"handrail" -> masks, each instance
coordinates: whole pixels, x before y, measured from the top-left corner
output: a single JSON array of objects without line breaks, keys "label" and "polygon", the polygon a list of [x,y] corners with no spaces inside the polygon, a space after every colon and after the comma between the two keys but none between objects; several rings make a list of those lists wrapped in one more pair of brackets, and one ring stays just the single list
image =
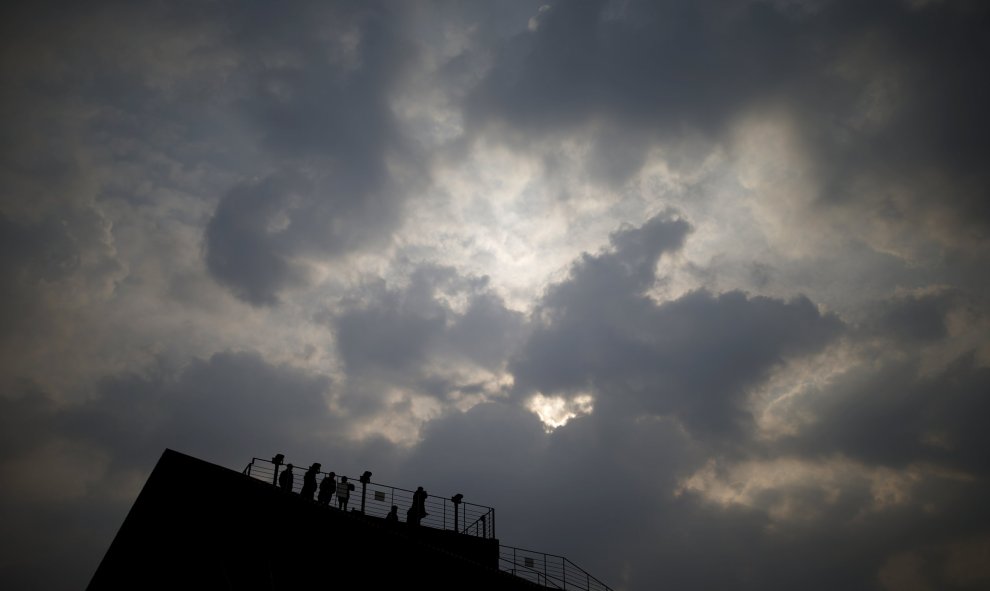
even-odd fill
[{"label": "handrail", "polygon": [[[563,556],[516,547],[499,545],[498,569],[548,588],[579,591],[613,591],[610,587]],[[495,540],[494,521],[494,508],[430,494],[424,503],[427,514],[420,522],[421,526],[444,530],[453,530],[457,533]],[[394,504],[400,509],[400,521],[403,511],[410,508],[415,491],[374,482],[361,482],[360,478],[347,477],[355,486],[347,506],[352,511],[383,518]],[[277,483],[280,467],[269,460],[254,457],[241,473],[272,485]],[[300,471],[294,473],[292,492],[299,492],[302,484],[301,474],[306,471],[302,465],[292,466]],[[329,507],[337,507],[335,492],[329,502]],[[328,472],[318,472],[326,478]]]},{"label": "handrail", "polygon": [[[444,530],[458,529],[460,533],[494,540],[494,508],[469,502],[454,503],[451,498],[429,494],[424,503],[427,515],[420,520],[419,525]],[[407,511],[411,506],[415,491],[371,481],[363,483],[357,478],[342,474],[336,474],[338,481],[343,476],[347,476],[349,483],[353,483],[355,487],[351,494],[346,508],[359,511],[362,507],[366,515],[385,517],[393,505],[397,506],[401,521],[407,520]],[[246,475],[271,484],[276,484],[283,467],[263,458],[254,457],[242,472]],[[300,492],[302,484],[301,475],[307,470],[301,465],[294,465],[292,492]],[[338,507],[336,495],[332,494],[329,506]],[[469,527],[459,527],[458,524],[470,523]],[[320,475],[325,478],[329,473],[321,471]]]},{"label": "handrail", "polygon": [[[562,588],[554,581],[550,579],[542,572],[533,568],[515,564],[499,556],[499,569],[503,571],[535,583],[541,586],[558,589]],[[508,563],[509,567],[503,567],[503,563]]]},{"label": "handrail", "polygon": [[565,557],[547,553],[515,547],[500,545],[499,569],[514,573],[515,569],[526,569],[542,574],[543,585],[563,589],[568,589],[584,591],[611,591],[610,587]]}]

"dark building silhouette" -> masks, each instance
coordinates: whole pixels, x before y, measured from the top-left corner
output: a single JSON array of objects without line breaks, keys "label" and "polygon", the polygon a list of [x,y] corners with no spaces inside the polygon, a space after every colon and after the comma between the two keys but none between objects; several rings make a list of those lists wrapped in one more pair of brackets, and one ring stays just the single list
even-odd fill
[{"label": "dark building silhouette", "polygon": [[[555,558],[542,555],[522,557],[523,550],[501,547],[503,556],[519,552],[519,572],[508,572],[497,539],[426,527],[410,527],[354,511],[346,512],[320,505],[259,479],[167,449],[153,470],[91,580],[88,590],[129,589],[319,589],[331,582],[333,587],[364,588],[518,590],[561,587],[560,582],[538,574],[540,556],[552,572]],[[588,574],[589,589],[608,589]],[[561,557],[562,568],[571,564]],[[566,588],[580,588],[568,582]]]}]

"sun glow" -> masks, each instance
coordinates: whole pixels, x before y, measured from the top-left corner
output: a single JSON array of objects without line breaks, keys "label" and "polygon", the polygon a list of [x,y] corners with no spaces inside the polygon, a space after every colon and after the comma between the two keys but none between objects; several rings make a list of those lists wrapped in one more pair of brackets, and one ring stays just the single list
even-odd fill
[{"label": "sun glow", "polygon": [[582,394],[568,399],[561,396],[545,396],[541,394],[535,394],[527,403],[527,408],[538,416],[543,423],[547,432],[551,432],[557,428],[563,426],[571,419],[576,417],[590,414],[593,410],[593,397],[587,394]]}]

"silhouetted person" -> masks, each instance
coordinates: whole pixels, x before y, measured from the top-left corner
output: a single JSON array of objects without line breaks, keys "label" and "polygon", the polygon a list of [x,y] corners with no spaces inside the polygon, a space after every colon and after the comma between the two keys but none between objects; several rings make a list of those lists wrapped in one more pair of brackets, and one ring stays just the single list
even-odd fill
[{"label": "silhouetted person", "polygon": [[319,472],[321,465],[318,463],[313,463],[304,475],[303,484],[300,494],[303,498],[312,500],[317,487],[316,476]]},{"label": "silhouetted person", "polygon": [[398,506],[393,505],[390,511],[385,518],[386,523],[390,525],[398,523]]},{"label": "silhouetted person", "polygon": [[291,492],[294,484],[294,476],[292,472],[293,466],[292,464],[288,464],[286,468],[278,478],[279,486],[283,491]]},{"label": "silhouetted person", "polygon": [[425,510],[425,501],[428,495],[422,487],[418,487],[416,491],[413,494],[412,503],[407,512],[407,523],[418,526],[423,518],[428,515]]},{"label": "silhouetted person", "polygon": [[347,510],[347,506],[349,499],[350,491],[354,489],[354,485],[347,482],[347,477],[343,475],[337,485],[337,491],[338,508],[345,511]]},{"label": "silhouetted person", "polygon": [[428,515],[425,509],[425,502],[428,496],[427,492],[420,485],[417,489],[413,497],[413,505],[415,509],[417,517],[416,519],[417,523]]},{"label": "silhouetted person", "polygon": [[337,484],[336,477],[334,472],[330,472],[321,482],[319,487],[318,502],[323,505],[329,505],[335,493]]}]

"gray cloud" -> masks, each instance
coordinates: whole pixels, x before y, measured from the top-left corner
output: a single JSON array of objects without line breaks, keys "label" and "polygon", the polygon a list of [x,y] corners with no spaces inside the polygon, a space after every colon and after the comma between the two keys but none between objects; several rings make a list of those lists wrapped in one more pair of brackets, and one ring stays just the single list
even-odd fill
[{"label": "gray cloud", "polygon": [[[253,456],[277,453],[351,474],[373,469],[376,480],[495,505],[502,542],[566,555],[618,589],[686,588],[978,589],[990,581],[987,450],[987,205],[987,7],[978,1],[718,1],[503,3],[227,2],[144,5],[45,3],[2,8],[3,130],[0,138],[0,493],[0,576],[6,588],[78,588],[92,571],[162,448],[171,447],[238,470]],[[529,406],[536,392],[570,400],[593,395],[593,408],[550,431]]]},{"label": "gray cloud", "polygon": [[[345,457],[349,454],[327,452],[342,445],[333,429],[340,424],[328,413],[325,398],[331,383],[324,377],[269,363],[254,353],[218,353],[178,371],[164,366],[146,375],[122,375],[105,378],[90,401],[69,407],[58,405],[43,393],[28,388],[17,397],[0,399],[3,421],[2,467],[8,483],[0,499],[7,526],[0,543],[9,559],[2,568],[3,577],[19,587],[41,584],[55,588],[67,587],[89,576],[123,518],[133,494],[166,447],[201,457],[213,457],[220,463],[232,467],[245,466],[253,454],[265,455],[279,449],[294,458]],[[35,473],[12,472],[24,456],[42,464]],[[49,559],[58,559],[61,569],[50,569]]]},{"label": "gray cloud", "polygon": [[[334,334],[337,349],[349,377],[349,385],[340,400],[356,417],[381,411],[388,391],[397,389],[408,394],[426,395],[441,401],[455,401],[463,396],[487,397],[500,392],[502,386],[492,381],[503,369],[511,353],[522,339],[526,328],[522,314],[506,308],[500,297],[491,290],[487,277],[462,276],[452,268],[421,264],[412,271],[407,287],[391,288],[382,281],[369,284],[360,298],[347,304],[327,321]],[[400,414],[410,414],[410,408],[392,408]],[[453,301],[463,302],[456,309]]]},{"label": "gray cloud", "polygon": [[[256,305],[277,303],[277,292],[284,287],[305,281],[305,269],[290,259],[293,250],[291,244],[286,244],[291,221],[283,217],[286,210],[292,208],[293,201],[309,200],[312,187],[303,181],[283,176],[267,178],[257,183],[236,187],[224,197],[207,227],[205,242],[207,267],[218,280],[230,286],[239,297]],[[300,198],[298,190],[306,196]]]},{"label": "gray cloud", "polygon": [[[495,369],[503,362],[522,329],[521,315],[506,308],[500,298],[490,290],[487,278],[462,277],[453,269],[427,265],[415,268],[405,289],[391,289],[381,284],[372,285],[369,301],[347,308],[333,320],[342,358],[351,370],[359,373],[372,368],[384,369],[389,368],[402,372],[423,363],[429,355],[437,353],[453,356],[461,356],[484,367]],[[453,310],[446,297],[462,297],[467,302],[462,312]]]},{"label": "gray cloud", "polygon": [[[534,417],[502,403],[491,403],[432,422],[424,432],[424,440],[402,464],[399,475],[434,492],[461,491],[470,501],[496,505],[499,537],[507,545],[530,545],[580,559],[578,564],[619,587],[648,588],[659,580],[689,590],[729,585],[744,589],[788,587],[878,589],[878,576],[893,557],[913,551],[931,557],[925,577],[933,586],[957,585],[945,567],[947,550],[957,544],[978,543],[985,531],[986,511],[979,500],[987,482],[927,481],[904,494],[910,497],[905,503],[877,510],[873,484],[864,478],[839,476],[828,490],[812,480],[768,487],[749,504],[718,506],[695,493],[675,494],[679,478],[701,467],[715,450],[706,439],[688,436],[673,420],[644,420],[599,413],[576,419],[545,437]],[[774,517],[771,511],[787,508],[788,518]],[[952,507],[965,507],[966,518]]]},{"label": "gray cloud", "polygon": [[64,433],[114,451],[114,457],[128,468],[147,467],[166,446],[195,455],[206,453],[218,454],[228,463],[246,462],[244,450],[299,449],[311,452],[323,434],[331,431],[334,423],[326,408],[325,398],[330,386],[328,379],[287,367],[270,364],[255,353],[217,353],[207,360],[195,360],[177,375],[167,370],[152,376],[118,376],[105,380],[99,387],[99,396],[92,401],[63,413]]},{"label": "gray cloud", "polygon": [[735,292],[716,295],[702,291],[690,293],[675,300],[658,304],[644,292],[657,281],[656,266],[661,254],[680,248],[690,226],[681,220],[658,216],[639,228],[622,230],[610,238],[614,251],[595,256],[585,255],[572,269],[569,279],[550,288],[535,314],[550,321],[537,328],[511,366],[520,387],[551,393],[572,393],[586,389],[601,392],[599,404],[630,406],[644,413],[674,414],[691,428],[716,433],[732,432],[748,419],[739,404],[749,388],[765,378],[770,369],[788,357],[818,351],[841,331],[842,323],[833,316],[821,314],[806,297],[787,302]]},{"label": "gray cloud", "polygon": [[948,316],[960,303],[963,298],[962,294],[953,290],[944,290],[931,293],[907,294],[885,301],[877,307],[867,322],[868,329],[872,329],[884,337],[900,341],[908,340],[931,341],[945,338],[948,334]]},{"label": "gray cloud", "polygon": [[986,432],[977,417],[983,416],[990,401],[986,395],[990,371],[976,363],[970,353],[934,375],[924,375],[917,358],[879,362],[877,368],[862,368],[850,372],[832,385],[827,396],[815,396],[802,408],[816,416],[815,422],[781,444],[781,450],[792,448],[804,454],[840,453],[873,464],[898,467],[920,462],[928,462],[967,474],[986,477],[989,466],[982,451],[988,443]]},{"label": "gray cloud", "polygon": [[[333,256],[379,242],[397,223],[403,196],[389,169],[390,159],[415,175],[415,160],[401,133],[388,101],[416,52],[399,27],[402,9],[398,7],[347,5],[321,7],[318,3],[286,17],[279,8],[277,20],[287,26],[269,28],[272,7],[261,6],[238,17],[239,28],[232,35],[232,43],[250,58],[238,74],[246,94],[234,98],[233,105],[260,134],[269,156],[284,171],[231,189],[221,201],[205,233],[206,259],[209,270],[241,298],[255,305],[276,303],[279,290],[304,281],[303,272],[292,258],[310,255]],[[407,174],[403,181],[408,192],[415,177]],[[339,35],[327,42],[328,29]]]},{"label": "gray cloud", "polygon": [[795,75],[805,59],[800,39],[801,22],[767,4],[755,3],[731,12],[729,18],[712,18],[725,6],[684,2],[644,3],[568,2],[555,4],[539,17],[538,30],[519,34],[503,50],[492,72],[471,99],[472,114],[482,120],[491,117],[542,130],[563,125],[580,125],[599,115],[627,124],[645,124],[667,131],[675,131],[680,120],[717,129],[733,111],[747,104],[758,93],[767,92]]},{"label": "gray cloud", "polygon": [[[21,84],[3,99],[10,110],[23,114],[0,147],[9,158],[6,172],[12,186],[23,178],[46,176],[50,185],[84,176],[81,155],[112,158],[115,174],[98,177],[87,189],[128,202],[140,202],[148,183],[174,188],[182,171],[199,168],[197,182],[183,188],[204,199],[221,201],[203,235],[207,268],[237,296],[254,305],[273,305],[280,290],[302,282],[298,258],[333,257],[370,244],[382,244],[398,223],[404,198],[424,177],[414,145],[405,138],[390,103],[416,61],[417,49],[402,27],[405,7],[373,3],[301,3],[287,8],[260,1],[245,5],[218,3],[207,6],[165,5],[142,11],[106,4],[80,14],[73,8],[17,12],[24,30],[12,34],[10,54],[23,54],[25,62],[9,64]],[[246,257],[257,257],[261,271],[246,268]],[[46,143],[35,140],[40,129],[51,128]],[[37,46],[42,38],[60,39],[58,44]],[[57,203],[53,195],[42,195],[41,203]],[[271,225],[282,228],[278,239],[272,237]]]},{"label": "gray cloud", "polygon": [[[987,530],[985,463],[978,450],[985,449],[978,417],[983,416],[985,372],[967,358],[930,378],[920,377],[915,366],[894,363],[842,379],[807,408],[817,419],[796,436],[769,444],[720,421],[716,404],[734,405],[733,396],[716,397],[701,414],[691,416],[691,400],[665,413],[674,419],[642,416],[649,402],[619,407],[609,401],[642,381],[634,367],[617,377],[589,371],[599,388],[595,413],[574,419],[541,440],[534,418],[502,404],[489,404],[430,423],[419,446],[402,466],[407,477],[489,497],[497,507],[503,543],[526,539],[557,552],[582,557],[582,565],[627,588],[647,588],[659,580],[687,589],[729,586],[746,589],[787,587],[878,589],[913,568],[922,569],[913,576],[936,588],[976,588],[987,574],[972,565],[954,573],[950,565],[981,553]],[[691,327],[716,325],[735,315],[763,323],[780,313],[799,327],[807,320],[821,332],[809,342],[794,346],[796,355],[832,342],[841,325],[804,304],[752,300],[735,293],[722,300],[703,293],[701,312],[692,315],[692,294],[673,303],[683,304],[675,316]],[[714,461],[769,463],[751,475],[720,474],[730,488],[728,499],[713,500],[701,489],[681,490],[682,480]],[[739,363],[764,372],[769,362],[760,351],[790,345],[795,333],[771,326],[765,331],[743,330],[747,345],[733,341],[734,322],[711,334],[712,340],[726,340],[735,352],[754,346],[759,352]],[[653,388],[707,393],[708,375],[684,370],[676,389],[655,381]],[[599,351],[581,342],[561,355],[579,351],[583,362],[595,364]],[[953,441],[924,440],[924,433],[953,433]],[[720,438],[729,433],[734,450],[727,449]],[[692,339],[677,338],[676,342],[691,348]],[[532,340],[523,351],[533,353]]]},{"label": "gray cloud", "polygon": [[[987,151],[986,79],[980,72],[990,50],[981,31],[987,8],[979,2],[912,2],[888,0],[867,5],[838,2],[558,2],[536,18],[538,29],[520,32],[500,46],[492,69],[466,100],[467,118],[479,132],[493,123],[504,123],[531,139],[594,128],[596,148],[588,164],[605,180],[619,184],[638,171],[650,142],[673,142],[697,134],[719,142],[740,116],[768,105],[793,115],[814,164],[817,192],[824,203],[851,205],[870,184],[907,182],[914,187],[893,198],[879,199],[875,209],[885,206],[894,220],[948,205],[953,224],[963,226],[967,235],[985,236],[988,218],[983,197],[990,182],[981,163]],[[931,190],[943,194],[935,203]]]},{"label": "gray cloud", "polygon": [[1,313],[0,335],[13,335],[18,333],[19,324],[38,320],[32,314],[25,318],[25,311],[33,307],[33,284],[39,281],[58,281],[74,271],[79,265],[77,246],[73,244],[64,227],[56,219],[48,219],[36,224],[21,224],[0,216],[0,240],[2,244],[0,259],[0,270],[7,279],[2,284],[2,300],[10,305],[3,308]]}]

